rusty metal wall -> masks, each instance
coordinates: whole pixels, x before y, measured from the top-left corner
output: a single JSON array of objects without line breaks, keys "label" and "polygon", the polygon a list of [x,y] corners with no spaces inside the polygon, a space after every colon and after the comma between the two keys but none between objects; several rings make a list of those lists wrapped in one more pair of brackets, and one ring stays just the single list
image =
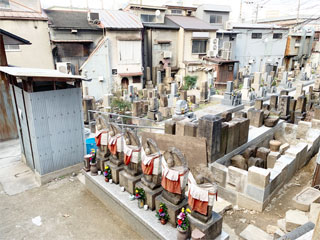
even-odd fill
[{"label": "rusty metal wall", "polygon": [[15,119],[14,114],[10,92],[10,88],[8,84],[4,81],[4,77],[3,74],[0,74],[0,141],[5,140],[7,140],[17,138],[18,134],[17,132],[17,128]]}]

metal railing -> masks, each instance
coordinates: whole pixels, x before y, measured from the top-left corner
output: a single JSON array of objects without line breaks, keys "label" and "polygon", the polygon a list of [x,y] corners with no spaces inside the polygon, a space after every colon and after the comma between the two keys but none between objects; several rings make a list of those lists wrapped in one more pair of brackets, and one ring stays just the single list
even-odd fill
[{"label": "metal railing", "polygon": [[[135,131],[136,134],[144,129],[148,129],[150,133],[153,130],[159,130],[164,131],[164,127],[159,126],[159,123],[153,120],[145,118],[141,118],[128,115],[124,115],[116,113],[98,111],[96,110],[88,110],[88,120],[90,131],[90,133],[92,133],[91,128],[91,126],[97,122],[94,118],[93,120],[91,115],[97,114],[98,115],[106,116],[102,119],[105,120],[106,125],[110,124],[112,122],[117,124],[121,129],[122,133],[124,133],[124,129],[126,128],[130,128]],[[132,122],[134,122],[137,124],[132,124]],[[152,125],[147,125],[150,124]]]}]

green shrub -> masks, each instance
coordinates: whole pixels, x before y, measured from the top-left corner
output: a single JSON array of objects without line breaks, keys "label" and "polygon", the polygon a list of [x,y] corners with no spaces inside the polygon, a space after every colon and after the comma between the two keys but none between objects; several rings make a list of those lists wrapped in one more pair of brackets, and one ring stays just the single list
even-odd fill
[{"label": "green shrub", "polygon": [[197,80],[197,76],[190,76],[188,75],[184,77],[184,83],[185,81],[184,87],[185,85],[186,90],[188,90],[192,88],[194,88],[194,87],[196,84]]}]

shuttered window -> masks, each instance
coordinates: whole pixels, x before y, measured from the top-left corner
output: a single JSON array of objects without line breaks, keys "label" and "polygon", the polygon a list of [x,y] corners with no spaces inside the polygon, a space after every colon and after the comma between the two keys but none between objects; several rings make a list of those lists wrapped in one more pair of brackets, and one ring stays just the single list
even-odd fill
[{"label": "shuttered window", "polygon": [[122,64],[140,64],[141,62],[141,42],[139,41],[118,41],[119,57],[119,63]]}]

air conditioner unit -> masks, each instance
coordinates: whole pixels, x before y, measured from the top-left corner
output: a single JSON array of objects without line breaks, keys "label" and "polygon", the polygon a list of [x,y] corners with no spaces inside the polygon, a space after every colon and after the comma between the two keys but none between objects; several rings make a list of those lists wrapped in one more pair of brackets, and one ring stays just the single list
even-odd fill
[{"label": "air conditioner unit", "polygon": [[232,46],[232,43],[228,41],[224,41],[226,42],[223,42],[223,50],[228,51],[230,51]]},{"label": "air conditioner unit", "polygon": [[228,22],[225,22],[225,29],[230,30],[232,29],[232,25],[230,21],[226,21]]},{"label": "air conditioner unit", "polygon": [[92,22],[99,21],[99,13],[89,12],[88,13],[87,18],[89,22]]},{"label": "air conditioner unit", "polygon": [[231,52],[229,51],[222,51],[222,55],[221,58],[225,60],[230,60],[231,56]]},{"label": "air conditioner unit", "polygon": [[57,62],[56,65],[56,69],[60,72],[72,75],[73,73],[74,75],[74,65],[73,67],[72,63],[68,62]]},{"label": "air conditioner unit", "polygon": [[214,50],[210,50],[207,52],[207,56],[210,57],[216,57],[216,55]]},{"label": "air conditioner unit", "polygon": [[164,51],[163,54],[163,58],[172,58],[172,52],[170,51]]}]

